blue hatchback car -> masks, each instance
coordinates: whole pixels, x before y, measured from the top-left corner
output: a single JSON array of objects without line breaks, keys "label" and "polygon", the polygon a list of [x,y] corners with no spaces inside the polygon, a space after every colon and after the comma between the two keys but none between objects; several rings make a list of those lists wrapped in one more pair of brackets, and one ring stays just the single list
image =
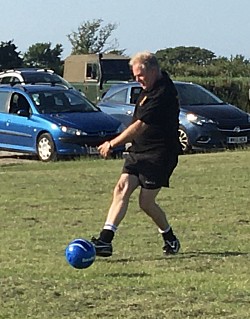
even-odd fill
[{"label": "blue hatchback car", "polygon": [[[180,104],[179,127],[179,134],[183,152],[186,153],[195,150],[205,150],[231,148],[246,145],[250,143],[250,115],[242,110],[232,105],[226,103],[206,89],[199,85],[191,83],[174,81],[175,86],[177,90]],[[131,123],[132,117],[136,101],[142,89],[139,83],[135,82],[128,82],[130,83],[113,85],[106,93],[100,102],[97,104],[100,109],[118,119],[127,126]]]},{"label": "blue hatchback car", "polygon": [[[40,160],[45,162],[57,159],[59,156],[68,155],[76,156],[77,155],[98,154],[96,147],[106,140],[112,139],[124,130],[124,125],[113,117],[104,113],[83,96],[74,90],[65,89],[65,88],[48,84],[49,85],[20,85],[10,86],[0,85],[0,149],[18,152],[36,154]],[[124,147],[115,148],[113,155],[117,155],[123,151]]]}]

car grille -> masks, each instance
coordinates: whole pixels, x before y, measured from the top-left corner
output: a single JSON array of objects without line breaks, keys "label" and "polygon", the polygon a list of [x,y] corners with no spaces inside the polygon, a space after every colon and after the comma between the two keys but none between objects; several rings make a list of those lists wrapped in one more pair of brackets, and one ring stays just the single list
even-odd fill
[{"label": "car grille", "polygon": [[112,130],[107,130],[103,131],[96,131],[88,132],[87,136],[88,135],[90,137],[103,137],[116,134],[116,131]]},{"label": "car grille", "polygon": [[223,127],[223,128],[220,127],[218,128],[220,132],[224,135],[237,136],[247,135],[250,134],[250,127],[242,126],[235,126],[234,128],[230,127],[232,128]]}]

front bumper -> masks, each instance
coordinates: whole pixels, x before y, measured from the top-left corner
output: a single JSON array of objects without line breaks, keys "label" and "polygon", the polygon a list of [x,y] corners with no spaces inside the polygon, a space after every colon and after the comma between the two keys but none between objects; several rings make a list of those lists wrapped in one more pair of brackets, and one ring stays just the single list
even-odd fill
[{"label": "front bumper", "polygon": [[191,145],[193,149],[217,149],[234,148],[244,146],[250,144],[250,128],[248,128],[237,131],[233,129],[226,129],[228,130],[221,129],[215,126],[213,127],[208,125],[200,126],[201,127],[196,126],[190,131],[189,140]]},{"label": "front bumper", "polygon": [[[97,151],[97,147],[103,143],[104,142],[112,139],[116,137],[118,135],[110,135],[112,136],[99,137],[95,137],[75,136],[69,136],[59,137],[56,147],[57,151],[58,154],[63,155],[96,155],[100,153]],[[125,146],[124,145],[114,148],[112,151],[113,154],[120,154],[125,150]]]}]

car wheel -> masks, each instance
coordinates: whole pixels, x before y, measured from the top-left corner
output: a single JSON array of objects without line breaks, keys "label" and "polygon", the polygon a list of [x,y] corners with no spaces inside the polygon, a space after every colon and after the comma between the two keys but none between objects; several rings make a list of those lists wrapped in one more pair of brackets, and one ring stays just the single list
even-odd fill
[{"label": "car wheel", "polygon": [[180,127],[179,130],[179,138],[181,146],[183,153],[187,153],[192,150],[190,149],[192,148],[190,144],[189,145],[189,140],[188,136],[186,132],[183,128]]},{"label": "car wheel", "polygon": [[56,160],[57,156],[54,142],[50,134],[46,133],[45,133],[40,136],[39,137],[37,143],[37,153],[40,160],[44,162],[47,162]]}]

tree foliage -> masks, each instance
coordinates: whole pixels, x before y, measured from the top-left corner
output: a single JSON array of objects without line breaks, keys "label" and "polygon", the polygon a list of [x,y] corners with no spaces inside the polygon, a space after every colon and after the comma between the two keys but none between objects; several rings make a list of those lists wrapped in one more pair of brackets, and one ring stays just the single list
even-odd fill
[{"label": "tree foliage", "polygon": [[126,49],[116,49],[108,51],[104,52],[106,53],[111,54],[121,55],[125,55],[125,53]]},{"label": "tree foliage", "polygon": [[17,49],[16,45],[13,42],[13,40],[6,42],[1,42],[0,47],[0,69],[10,69],[17,68],[22,66],[22,59],[20,56],[20,52],[15,51],[17,50]]},{"label": "tree foliage", "polygon": [[206,49],[202,49],[198,47],[188,47],[180,46],[173,48],[169,48],[162,50],[157,51],[156,54],[158,58],[166,63],[173,65],[181,63],[192,63],[198,65],[206,65],[210,64],[212,60],[216,57],[214,53],[213,52]]},{"label": "tree foliage", "polygon": [[61,44],[56,44],[55,48],[51,48],[51,43],[49,42],[47,43],[36,43],[29,47],[26,53],[24,53],[24,65],[28,67],[32,67],[45,68],[52,69],[57,73],[62,75],[62,71],[63,63],[60,56],[61,56],[63,49]]},{"label": "tree foliage", "polygon": [[156,55],[160,62],[161,67],[169,72],[171,75],[176,77],[181,76],[193,76],[210,77],[223,76],[230,77],[249,76],[250,72],[250,61],[246,59],[241,55],[231,56],[229,59],[225,57],[216,57],[215,53],[209,50],[196,47],[189,47],[179,46],[181,47],[162,49],[157,51]]},{"label": "tree foliage", "polygon": [[117,39],[113,39],[112,41],[108,42],[109,38],[110,38],[112,33],[117,27],[117,23],[109,23],[103,26],[103,19],[93,19],[95,20],[85,22],[80,25],[77,32],[75,31],[68,35],[67,36],[72,46],[72,54],[85,54],[105,52],[117,49],[118,45]]}]

